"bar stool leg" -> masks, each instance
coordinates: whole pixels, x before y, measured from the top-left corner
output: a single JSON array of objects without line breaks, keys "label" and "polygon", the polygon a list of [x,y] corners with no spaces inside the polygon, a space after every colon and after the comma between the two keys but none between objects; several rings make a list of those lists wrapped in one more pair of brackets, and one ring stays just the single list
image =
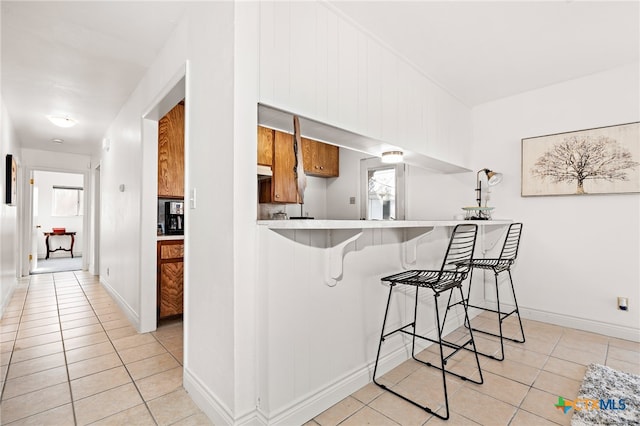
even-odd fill
[{"label": "bar stool leg", "polygon": [[395,285],[394,283],[390,283],[389,293],[386,306],[383,322],[381,334],[378,347],[375,364],[374,366],[373,379],[372,377],[374,383],[383,388],[386,389],[386,386],[376,381],[376,375],[382,344],[385,339],[385,330],[389,309],[392,292]]},{"label": "bar stool leg", "polygon": [[490,357],[501,362],[505,357],[504,353],[503,334],[503,330],[502,325],[503,319],[502,312],[500,306],[499,286],[498,277],[499,273],[494,269],[494,273],[496,293],[497,312],[496,312],[498,320],[499,329],[500,349],[500,357],[492,356]]},{"label": "bar stool leg", "polygon": [[[483,377],[481,367],[480,368],[479,356],[473,335],[473,329],[469,327],[469,331],[472,345],[477,367],[479,373],[480,379],[479,377],[479,382],[473,382],[481,385],[483,382]],[[461,286],[458,287],[460,294],[462,302],[463,300],[464,318],[464,322],[470,324],[470,321],[468,315],[468,305],[464,301],[464,294]]]},{"label": "bar stool leg", "polygon": [[509,278],[513,296],[515,308],[515,312],[517,316],[521,333],[522,339],[509,339],[517,343],[524,343],[525,341],[525,336],[523,327],[520,314],[519,313],[519,307],[518,305],[513,282],[512,277],[511,271],[512,270],[508,269]]},{"label": "bar stool leg", "polygon": [[[444,322],[442,326],[440,326],[438,302],[439,293],[434,293],[434,301],[435,307],[438,337],[439,351],[440,355],[441,369],[443,384],[443,388],[445,403],[445,409],[446,413],[444,417],[434,412],[431,413],[444,420],[449,420],[449,411],[448,396],[446,382],[446,372],[445,368],[446,362],[444,356],[442,341],[442,330],[444,327]],[[446,312],[445,315],[446,318]]]}]

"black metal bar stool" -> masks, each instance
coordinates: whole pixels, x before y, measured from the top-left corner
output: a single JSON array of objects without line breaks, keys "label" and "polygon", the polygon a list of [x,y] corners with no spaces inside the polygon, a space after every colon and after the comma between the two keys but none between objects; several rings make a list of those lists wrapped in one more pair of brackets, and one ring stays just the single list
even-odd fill
[{"label": "black metal bar stool", "polygon": [[[478,381],[466,377],[446,369],[447,360],[464,348],[476,352],[471,328],[469,331],[469,339],[460,344],[444,340],[442,335],[445,327],[446,315],[441,325],[438,303],[438,299],[441,294],[458,290],[463,301],[462,282],[466,279],[469,272],[477,235],[477,224],[460,224],[455,227],[451,236],[441,270],[411,270],[382,278],[382,282],[388,282],[390,287],[374,369],[373,380],[375,384],[420,408],[444,420],[449,419],[449,410],[446,380],[446,375],[450,374],[477,384],[483,384],[483,379],[477,352],[475,358],[479,377]],[[399,332],[412,336],[412,343],[411,356],[418,362],[441,371],[445,406],[446,412],[444,416],[436,413],[436,409],[424,406],[377,381],[376,375],[383,342],[390,336]],[[390,332],[385,333],[385,329],[393,290],[398,285],[415,286],[415,299],[413,317],[413,321]],[[416,323],[419,293],[420,288],[432,289],[435,305],[437,340],[416,333]],[[440,366],[416,358],[415,351],[416,338],[439,344]],[[462,303],[464,310],[464,322],[469,321],[466,304]],[[454,350],[445,357],[443,347]]]},{"label": "black metal bar stool", "polygon": [[[499,258],[480,258],[471,260],[471,270],[466,302],[467,306],[495,313],[497,316],[498,322],[499,334],[471,327],[470,322],[466,322],[465,325],[474,331],[487,335],[500,338],[500,356],[477,352],[480,354],[500,361],[504,360],[504,346],[503,342],[505,339],[518,343],[525,343],[525,337],[514,288],[511,271],[511,266],[516,262],[523,223],[514,223],[509,226]],[[495,278],[496,297],[497,309],[492,309],[482,306],[474,305],[469,302],[471,290],[473,272],[475,269],[492,270]],[[514,309],[508,312],[503,312],[501,308],[498,277],[501,272],[508,272],[514,304]],[[503,321],[513,314],[516,314],[519,323],[521,338],[513,338],[504,336],[503,331]]]}]

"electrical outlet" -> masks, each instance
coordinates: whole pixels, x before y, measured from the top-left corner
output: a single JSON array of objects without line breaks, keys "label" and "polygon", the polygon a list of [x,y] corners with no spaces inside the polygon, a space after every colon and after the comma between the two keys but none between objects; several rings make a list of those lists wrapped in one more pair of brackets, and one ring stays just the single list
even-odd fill
[{"label": "electrical outlet", "polygon": [[354,205],[356,202],[356,197],[350,197],[349,200],[349,204]]},{"label": "electrical outlet", "polygon": [[628,309],[628,298],[624,297],[619,297],[617,298],[618,302],[618,309],[620,310],[627,311]]},{"label": "electrical outlet", "polygon": [[108,277],[110,273],[110,271],[108,267],[107,266],[106,271]]}]

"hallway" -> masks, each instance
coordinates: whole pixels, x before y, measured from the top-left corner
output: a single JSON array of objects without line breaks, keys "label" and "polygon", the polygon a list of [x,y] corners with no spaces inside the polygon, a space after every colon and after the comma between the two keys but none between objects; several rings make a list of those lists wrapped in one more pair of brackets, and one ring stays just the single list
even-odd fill
[{"label": "hallway", "polygon": [[169,323],[150,333],[138,334],[97,279],[85,271],[31,275],[21,280],[0,323],[0,369],[2,381],[0,424],[72,425],[76,424],[197,425],[211,424],[190,398],[182,386],[182,322]]}]

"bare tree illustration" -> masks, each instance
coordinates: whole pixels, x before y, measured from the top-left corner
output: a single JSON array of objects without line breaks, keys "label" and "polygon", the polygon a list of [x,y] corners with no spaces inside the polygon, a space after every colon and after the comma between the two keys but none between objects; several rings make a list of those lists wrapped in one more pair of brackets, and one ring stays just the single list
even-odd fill
[{"label": "bare tree illustration", "polygon": [[567,182],[568,183],[577,182],[576,194],[584,194],[584,184],[585,180],[628,181],[627,171],[638,166],[639,162],[633,161],[631,153],[614,139],[603,136],[596,137],[586,136],[574,136],[566,138],[539,157],[531,170],[531,174],[544,180],[548,178],[553,183]]}]

